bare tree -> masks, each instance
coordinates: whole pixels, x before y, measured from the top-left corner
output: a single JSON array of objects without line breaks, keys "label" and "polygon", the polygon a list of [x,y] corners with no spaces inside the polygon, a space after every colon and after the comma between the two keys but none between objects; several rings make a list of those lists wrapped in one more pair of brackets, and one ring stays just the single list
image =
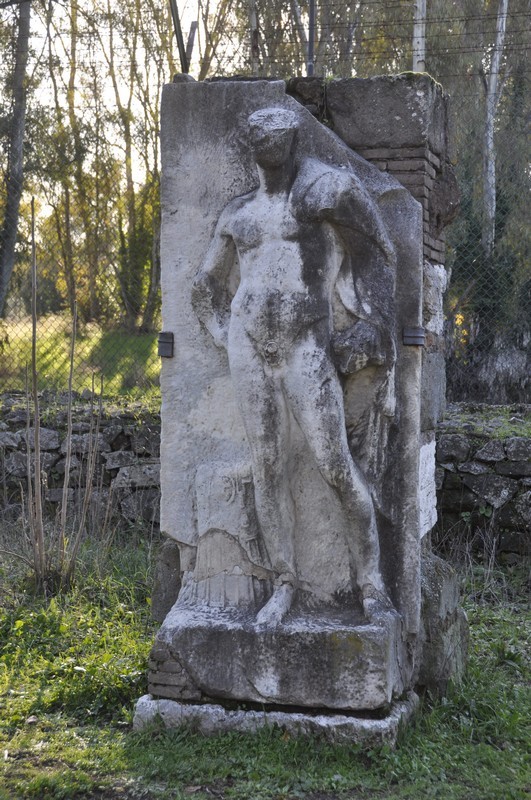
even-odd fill
[{"label": "bare tree", "polygon": [[13,108],[10,129],[8,158],[6,180],[6,197],[4,211],[4,218],[0,235],[0,315],[4,310],[5,302],[15,262],[15,250],[20,206],[23,184],[23,148],[25,128],[27,91],[26,84],[30,29],[31,4],[30,0],[21,0],[18,12],[18,21],[12,89],[13,93]]},{"label": "bare tree", "polygon": [[484,135],[483,164],[483,206],[482,245],[484,254],[487,258],[491,256],[494,247],[495,237],[496,193],[496,155],[494,139],[494,134],[496,114],[507,76],[507,72],[502,78],[501,73],[502,56],[504,49],[508,10],[508,0],[500,0],[497,16],[496,31],[496,38],[487,72],[482,70],[482,75],[485,92],[485,112]]}]

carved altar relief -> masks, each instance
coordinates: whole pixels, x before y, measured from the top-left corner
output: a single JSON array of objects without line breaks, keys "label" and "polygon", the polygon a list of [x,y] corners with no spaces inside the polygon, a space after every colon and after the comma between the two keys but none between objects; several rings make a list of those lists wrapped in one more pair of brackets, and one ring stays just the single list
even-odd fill
[{"label": "carved altar relief", "polygon": [[[298,589],[313,589],[298,564],[297,550],[315,547],[315,540],[328,533],[320,529],[301,531],[293,487],[294,427],[302,436],[307,454],[343,516],[344,540],[354,572],[346,593],[356,591],[368,618],[393,608],[380,568],[380,543],[373,496],[378,493],[349,449],[342,382],[351,376],[351,393],[358,373],[373,399],[369,413],[381,420],[393,407],[394,340],[390,332],[396,256],[382,219],[371,198],[351,169],[340,169],[308,156],[298,136],[301,121],[296,113],[279,107],[259,110],[248,117],[248,132],[256,164],[258,184],[253,190],[230,201],[222,211],[205,258],[193,284],[192,305],[218,347],[227,349],[229,368],[249,447],[257,528],[255,549],[264,551],[274,587],[272,597],[256,616],[260,624],[279,624],[291,608]],[[373,437],[367,462],[373,464],[381,458],[381,442]],[[239,268],[239,283],[231,296],[229,281],[236,261]],[[375,296],[382,284],[382,273],[386,282],[384,300]]]}]

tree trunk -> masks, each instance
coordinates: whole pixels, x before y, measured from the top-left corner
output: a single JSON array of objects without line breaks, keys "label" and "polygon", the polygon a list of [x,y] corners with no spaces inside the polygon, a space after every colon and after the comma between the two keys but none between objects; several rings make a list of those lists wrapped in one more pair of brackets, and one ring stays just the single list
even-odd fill
[{"label": "tree trunk", "polygon": [[200,69],[198,80],[201,81],[207,77],[217,52],[217,48],[221,37],[227,25],[230,14],[232,10],[233,0],[222,0],[217,6],[212,25],[210,25],[210,4],[207,0],[206,7],[200,3],[198,12],[202,19],[203,28],[205,39],[204,51],[202,52],[200,62]]},{"label": "tree trunk", "polygon": [[85,255],[89,292],[88,303],[81,307],[85,321],[94,320],[98,315],[98,304],[96,290],[96,284],[99,268],[98,246],[95,237],[94,225],[91,216],[91,201],[86,186],[84,145],[78,113],[76,107],[76,85],[78,78],[78,60],[77,56],[79,36],[77,0],[73,0],[70,4],[70,27],[69,78],[67,88],[67,107],[68,117],[74,148],[73,168],[77,193],[77,207],[82,221],[85,243]]},{"label": "tree trunk", "polygon": [[489,71],[484,77],[484,83],[486,98],[483,161],[483,211],[482,234],[482,248],[486,259],[490,258],[494,247],[495,237],[496,191],[496,157],[494,141],[494,129],[496,113],[503,88],[503,82],[500,78],[500,70],[505,38],[508,9],[508,0],[500,0],[497,17],[496,39]]},{"label": "tree trunk", "polygon": [[142,321],[141,330],[147,332],[153,331],[154,327],[155,317],[159,308],[159,295],[161,271],[160,254],[160,229],[161,221],[160,212],[153,217],[153,240],[150,277],[148,294]]},{"label": "tree trunk", "polygon": [[6,182],[6,195],[4,219],[0,235],[0,314],[3,314],[6,298],[15,261],[15,248],[18,226],[20,203],[23,185],[23,149],[26,109],[26,74],[28,55],[31,7],[30,0],[22,0],[19,6],[18,33],[17,35],[15,65],[13,76],[13,112],[11,124]]}]

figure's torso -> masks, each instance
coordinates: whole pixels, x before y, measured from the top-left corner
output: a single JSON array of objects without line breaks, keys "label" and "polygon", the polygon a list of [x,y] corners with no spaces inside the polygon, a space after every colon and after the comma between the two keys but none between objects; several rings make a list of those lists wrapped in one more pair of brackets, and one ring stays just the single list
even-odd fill
[{"label": "figure's torso", "polygon": [[342,256],[332,227],[322,223],[308,223],[297,219],[288,194],[269,195],[258,191],[236,201],[233,213],[228,215],[224,233],[233,239],[238,255],[240,270],[240,283],[231,307],[232,315],[238,317],[249,335],[255,340],[278,339],[285,345],[292,341],[304,331],[330,316],[331,294]]}]

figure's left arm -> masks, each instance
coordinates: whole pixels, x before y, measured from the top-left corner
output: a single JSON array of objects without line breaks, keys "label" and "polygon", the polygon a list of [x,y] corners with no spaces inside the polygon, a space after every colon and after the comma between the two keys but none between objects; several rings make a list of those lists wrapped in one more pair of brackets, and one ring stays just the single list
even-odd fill
[{"label": "figure's left arm", "polygon": [[[389,368],[393,365],[396,354],[388,319],[379,304],[381,293],[394,293],[393,278],[396,265],[395,250],[377,205],[368,192],[354,174],[340,172],[328,182],[328,194],[326,205],[321,211],[321,217],[333,226],[341,240],[346,254],[348,271],[344,269],[336,281],[336,290],[343,305],[358,320],[346,330],[333,333],[332,347],[337,369],[343,374],[351,374],[369,366],[384,366]],[[386,275],[391,285],[382,287],[386,282]]]},{"label": "figure's left arm", "polygon": [[358,248],[362,242],[368,252],[372,247],[379,250],[387,266],[394,268],[396,264],[396,253],[377,205],[367,190],[354,173],[337,170],[333,176],[327,176],[327,190],[325,194],[326,205],[320,210],[320,217],[336,227],[349,250],[349,242],[355,241]]}]

